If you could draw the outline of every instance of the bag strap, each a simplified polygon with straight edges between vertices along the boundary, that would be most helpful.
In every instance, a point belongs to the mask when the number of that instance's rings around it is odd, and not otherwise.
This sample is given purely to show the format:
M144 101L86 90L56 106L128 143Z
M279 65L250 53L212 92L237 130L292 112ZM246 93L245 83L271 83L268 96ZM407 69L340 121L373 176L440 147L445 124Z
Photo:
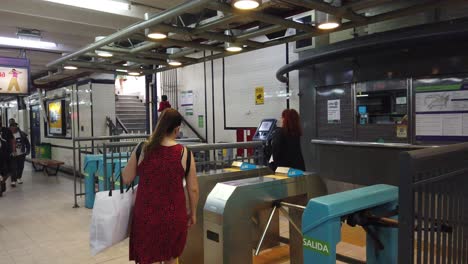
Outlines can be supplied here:
M135 150L137 166L138 164L138 162L141 155L142 149L142 145L143 147L144 142L140 142L137 146ZM120 184L120 192L122 193L124 192L123 183L123 177L122 173L123 173L121 170L121 174L119 178ZM129 190L134 188L134 182L133 182L127 187L126 192L130 191ZM109 196L112 196L112 189L110 189L109 192Z
M187 177L190 171L191 167L191 163L192 155L191 151L187 149L187 155L186 164L185 177Z

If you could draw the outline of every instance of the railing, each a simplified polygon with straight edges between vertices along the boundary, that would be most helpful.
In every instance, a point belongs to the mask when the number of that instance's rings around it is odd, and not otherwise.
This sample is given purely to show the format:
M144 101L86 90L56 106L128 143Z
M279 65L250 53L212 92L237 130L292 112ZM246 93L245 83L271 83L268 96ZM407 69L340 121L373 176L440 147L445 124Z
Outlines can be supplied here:
M183 120L182 120L185 125L199 138L200 138L202 142L207 142L207 140L192 126L184 117Z
M212 144L199 144L200 139L177 139L178 143L183 144L194 153L196 164L197 173L213 170L230 167L233 161L239 161L260 164L263 159L263 142L226 143ZM145 137L139 136L111 137L104 137L94 140L107 140L94 149L102 150L102 156L103 164L107 164L103 168L103 175L109 175L110 179L104 181L104 189L114 188L122 169L126 164L133 150L137 144L146 138L146 134ZM77 197L84 195L83 191L81 176L81 163L75 168L75 207L78 207L77 201ZM81 160L81 153L94 153L96 152L86 151L87 147L80 147L81 142L90 140L90 138L75 139L78 145L76 149L81 149L78 160ZM78 180L79 182L79 194L77 191ZM120 142L114 142L117 138Z
M468 263L468 143L464 143L436 148L419 150L402 153L400 157L401 170L399 192L399 233L398 252L399 263L405 264L422 263Z
M127 128L123 123L119 117L116 117L116 120L117 126L120 126L125 134L129 134L129 130Z

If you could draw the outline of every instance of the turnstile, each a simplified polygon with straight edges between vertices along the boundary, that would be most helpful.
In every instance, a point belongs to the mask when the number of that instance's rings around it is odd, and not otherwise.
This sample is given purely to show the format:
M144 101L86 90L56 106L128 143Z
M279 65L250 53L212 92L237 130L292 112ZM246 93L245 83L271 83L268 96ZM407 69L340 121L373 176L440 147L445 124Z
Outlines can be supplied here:
M251 264L253 260L253 251L259 241L265 241L263 249L276 245L271 240L279 241L280 237L274 223L267 233L263 233L265 226L270 224L276 218L274 208L265 224L261 219L262 212L270 212L272 205L281 201L292 202L305 205L309 199L326 194L325 185L319 176L314 173L305 173L301 176L291 177L279 175L271 175L227 182L218 183L208 197L204 209L204 251L205 263L228 264ZM291 230L289 239L290 247L291 263L302 263L302 244L301 233ZM302 213L292 213L288 216L295 222L300 224ZM261 216L257 219L253 216Z
M205 261L204 262L203 235L203 206L209 194L217 183L227 181L256 177L270 174L273 172L267 167L261 166L257 166L254 168L248 166L245 170L238 167L234 167L217 170L214 170L206 172L198 173L199 193L199 204L197 212L197 224L191 227L188 234L186 246L182 255L179 259L179 264L199 264L210 263Z

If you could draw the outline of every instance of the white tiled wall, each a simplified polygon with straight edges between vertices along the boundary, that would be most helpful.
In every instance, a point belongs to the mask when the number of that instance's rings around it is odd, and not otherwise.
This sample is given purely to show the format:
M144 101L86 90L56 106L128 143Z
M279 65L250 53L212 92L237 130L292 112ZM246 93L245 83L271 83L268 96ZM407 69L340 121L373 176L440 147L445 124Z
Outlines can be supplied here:
M272 47L232 56L225 58L225 77L226 127L256 127L263 118L279 118L282 111L286 108L285 85L276 80L276 71L286 63L286 45ZM206 62L206 78L208 122L203 125L208 126L208 141L213 143L213 115L212 102L213 94L211 72L212 62L214 69L214 105L216 142L231 142L236 141L235 130L226 130L224 126L223 97L223 88L222 59ZM179 106L179 110L198 132L205 137L205 128L198 128L198 115L205 115L204 74L204 64L200 63L178 69L178 92L192 90L194 94L194 116L185 116L184 109ZM299 110L299 97L298 72L291 72L290 77L290 107ZM264 105L255 105L255 86L264 86L266 96ZM290 45L289 59L291 63L298 57Z

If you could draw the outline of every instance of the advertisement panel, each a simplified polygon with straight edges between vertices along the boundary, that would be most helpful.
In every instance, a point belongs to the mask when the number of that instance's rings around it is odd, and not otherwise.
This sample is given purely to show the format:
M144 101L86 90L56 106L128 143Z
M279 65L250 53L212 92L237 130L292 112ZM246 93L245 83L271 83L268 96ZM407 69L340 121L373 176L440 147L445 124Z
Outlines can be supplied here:
M6 58L0 57L0 94L24 95L28 94L29 90L29 60L25 59L10 58Z
M54 135L64 135L65 133L65 121L63 117L64 117L64 100L57 100L55 101L51 101L47 103L47 107L49 120L49 134Z

